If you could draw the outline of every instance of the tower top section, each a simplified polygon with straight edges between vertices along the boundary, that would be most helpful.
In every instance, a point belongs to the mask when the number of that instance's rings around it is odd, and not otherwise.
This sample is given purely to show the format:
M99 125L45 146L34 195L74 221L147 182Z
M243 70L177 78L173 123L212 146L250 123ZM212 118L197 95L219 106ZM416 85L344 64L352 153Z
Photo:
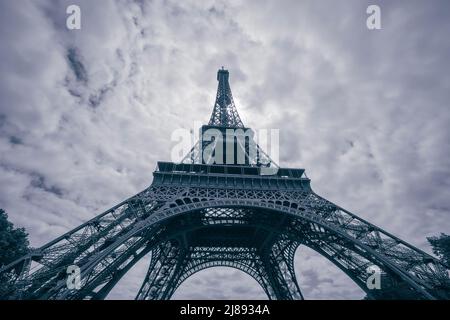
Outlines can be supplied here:
M216 98L212 114L210 119L208 125L214 126L218 126L230 128L244 128L243 122L240 118L235 105L229 83L229 71L223 68L219 69L217 74L218 86Z

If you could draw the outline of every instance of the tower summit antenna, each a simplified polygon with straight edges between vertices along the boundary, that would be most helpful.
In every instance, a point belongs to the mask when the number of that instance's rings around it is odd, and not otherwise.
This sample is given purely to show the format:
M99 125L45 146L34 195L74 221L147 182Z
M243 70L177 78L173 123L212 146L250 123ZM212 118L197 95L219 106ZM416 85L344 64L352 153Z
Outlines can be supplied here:
M212 114L210 119L208 125L225 127L232 128L244 128L243 122L242 122L235 106L231 90L229 83L229 72L222 65L222 68L218 70L217 75L218 87L215 101Z

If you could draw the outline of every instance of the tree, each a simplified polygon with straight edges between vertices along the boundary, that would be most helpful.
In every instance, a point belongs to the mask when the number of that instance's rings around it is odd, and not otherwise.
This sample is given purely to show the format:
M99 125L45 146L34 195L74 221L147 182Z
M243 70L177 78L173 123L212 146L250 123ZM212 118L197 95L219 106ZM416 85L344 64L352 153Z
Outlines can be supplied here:
M29 246L28 235L24 228L14 228L14 225L8 221L7 213L2 209L0 209L0 268L10 263L28 253L29 249L28 244ZM13 286L9 279L8 275L0 274L0 300L13 290Z
M427 237L427 239L432 247L433 253L437 255L443 262L449 266L450 266L450 235L445 234L441 232L441 236Z
M28 245L29 245L28 236L24 228L14 228L14 225L8 221L8 216L6 212L2 209L0 209L0 267L6 265L20 257L28 253L29 250Z

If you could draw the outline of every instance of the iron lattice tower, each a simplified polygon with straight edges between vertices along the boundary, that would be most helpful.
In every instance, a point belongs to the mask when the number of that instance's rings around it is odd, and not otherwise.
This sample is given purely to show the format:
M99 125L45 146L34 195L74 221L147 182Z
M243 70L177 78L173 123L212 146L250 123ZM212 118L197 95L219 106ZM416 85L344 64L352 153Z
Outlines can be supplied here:
M294 270L294 255L297 247L303 245L311 248L328 259L344 272L372 298L380 298L379 291L367 289L367 266L377 265L382 272L383 297L403 299L449 299L449 286L448 267L435 258L314 193L303 169L279 168L272 175L263 174L263 168L276 166L259 147L256 158L246 156L245 163L240 165L220 164L209 164L195 156L195 151L206 147L199 143L181 163L158 162L152 184L144 190L38 249L0 269L1 276L9 278L14 287L3 297L14 299L103 299L131 267L144 256L151 255L148 272L135 299L169 299L182 282L196 272L214 266L227 266L239 269L253 277L262 287L270 299L303 299ZM218 71L218 89L213 111L207 128L230 129L245 128L235 108L228 80L229 72L223 69ZM67 267L76 264L80 269L81 288L77 291L66 286Z

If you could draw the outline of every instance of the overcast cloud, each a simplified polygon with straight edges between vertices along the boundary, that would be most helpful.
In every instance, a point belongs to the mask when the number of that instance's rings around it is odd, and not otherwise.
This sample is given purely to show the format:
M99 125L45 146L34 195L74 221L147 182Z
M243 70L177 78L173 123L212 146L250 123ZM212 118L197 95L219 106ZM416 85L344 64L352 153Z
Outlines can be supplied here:
M171 134L177 128L191 128L195 121L208 122L216 91L216 70L223 65L228 69L235 101L244 124L253 128L281 128L280 165L305 168L316 192L420 248L431 252L425 237L450 231L450 111L450 44L448 40L450 3L446 1L171 1L74 1L0 0L0 207L6 209L13 223L28 229L32 246L37 247L150 185L157 160L170 160ZM338 298L359 299L364 295L344 274L310 250L300 249L296 258L297 275L306 298ZM264 293L254 280L239 271L219 267L193 275L175 294L175 298L264 298ZM145 274L146 261L141 261L111 294L111 298L133 298ZM82 9L82 30L72 31L65 28L66 6L77 3ZM366 9L369 4L381 5L382 30L369 31L366 27Z

